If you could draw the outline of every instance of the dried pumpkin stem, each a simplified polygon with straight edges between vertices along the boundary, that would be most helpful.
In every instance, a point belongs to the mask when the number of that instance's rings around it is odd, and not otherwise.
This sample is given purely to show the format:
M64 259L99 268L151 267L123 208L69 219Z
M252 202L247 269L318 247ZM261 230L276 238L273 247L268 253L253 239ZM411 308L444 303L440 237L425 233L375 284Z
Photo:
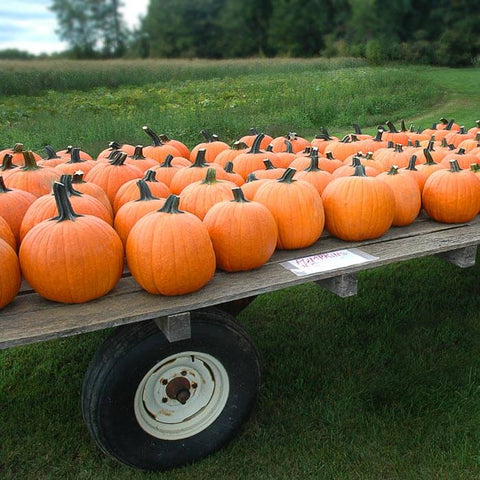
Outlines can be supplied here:
M178 205L179 207L179 203L180 197L176 195L172 194L170 194L166 200L165 204L157 211L165 213L174 214L184 213L183 211L179 210Z
M52 218L51 220L56 220L54 221L60 222L68 220L75 221L75 219L82 216L82 215L75 213L70 202L65 185L59 182L54 182L53 187L53 191L55 199L58 212L58 216Z

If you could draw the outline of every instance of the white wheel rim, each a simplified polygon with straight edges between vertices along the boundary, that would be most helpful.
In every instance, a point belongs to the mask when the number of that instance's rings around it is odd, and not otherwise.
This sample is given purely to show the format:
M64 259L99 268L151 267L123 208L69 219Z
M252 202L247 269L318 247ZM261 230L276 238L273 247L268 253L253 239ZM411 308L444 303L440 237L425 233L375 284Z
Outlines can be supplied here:
M157 438L165 440L176 440L190 437L204 430L216 420L225 406L229 392L229 381L227 372L219 360L207 354L199 352L187 351L169 356L158 363L144 376L137 389L134 401L134 410L138 423L144 431ZM171 393L180 390L189 397L183 404Z

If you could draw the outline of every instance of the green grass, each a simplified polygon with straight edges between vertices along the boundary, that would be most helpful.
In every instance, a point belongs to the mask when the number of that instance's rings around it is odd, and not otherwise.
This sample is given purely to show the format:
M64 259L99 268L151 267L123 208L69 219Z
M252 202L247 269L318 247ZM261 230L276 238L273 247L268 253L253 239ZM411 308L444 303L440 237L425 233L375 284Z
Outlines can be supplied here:
M257 407L239 437L225 449L199 463L164 474L145 474L133 471L105 457L91 441L82 420L79 403L83 375L96 349L110 332L104 331L0 352L0 477L8 479L69 478L75 479L196 478L455 479L480 478L480 313L479 266L463 270L433 258L397 264L361 274L358 296L342 300L311 284L261 296L238 317L260 349L263 361L264 384ZM427 126L443 116L471 125L478 117L480 69L459 70L397 66L374 68L356 64L285 60L279 64L261 62L174 62L153 82L146 72L138 83L111 88L98 63L75 83L73 73L60 92L46 90L34 96L26 87L18 94L0 96L0 139L4 147L20 141L37 150L47 143L60 147L73 142L96 154L111 138L134 143L147 141L140 128L144 123L184 141L191 147L200 140L198 131L205 126L230 142L254 126L276 135L292 129L306 136L325 124L334 133L346 133L354 121L371 130L377 123L404 118ZM40 78L51 76L48 63L37 64ZM69 71L83 71L85 65L69 64ZM160 64L148 63L143 67L153 73Z

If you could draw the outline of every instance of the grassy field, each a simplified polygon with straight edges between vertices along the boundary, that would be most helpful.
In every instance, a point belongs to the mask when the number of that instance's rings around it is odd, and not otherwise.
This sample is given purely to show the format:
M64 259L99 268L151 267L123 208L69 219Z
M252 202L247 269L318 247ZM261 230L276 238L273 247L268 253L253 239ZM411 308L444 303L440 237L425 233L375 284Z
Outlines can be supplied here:
M81 418L79 403L83 375L92 356L109 332L105 331L0 352L0 477L8 479L57 479L210 478L431 479L475 479L480 477L480 265L462 270L433 257L399 264L360 274L359 295L343 300L311 284L258 297L239 317L259 348L263 359L264 385L254 414L239 437L224 450L194 465L163 474L137 473L105 457L91 441ZM29 69L28 64L0 63L0 148L20 141L39 152L47 142L59 148L73 142L96 154L110 140L145 143L143 123L192 145L200 141L199 130L206 127L230 143L254 126L274 135L293 130L308 137L324 124L334 133L346 133L354 121L373 132L375 124L403 118L426 127L444 115L470 126L478 117L480 71L397 66L373 68L354 61L283 61L278 63L267 61L72 64L59 73L58 65L39 62ZM121 81L112 84L111 74L116 68ZM22 88L22 76L29 79Z

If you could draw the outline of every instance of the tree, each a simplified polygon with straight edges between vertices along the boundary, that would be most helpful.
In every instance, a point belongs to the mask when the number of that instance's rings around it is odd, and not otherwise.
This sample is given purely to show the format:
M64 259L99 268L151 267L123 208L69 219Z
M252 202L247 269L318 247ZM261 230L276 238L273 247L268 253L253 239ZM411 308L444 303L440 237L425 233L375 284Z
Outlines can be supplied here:
M90 58L99 56L108 57L117 57L123 55L125 48L125 39L127 30L121 18L120 11L122 0L53 0L50 8L56 14L58 23L58 31L60 38L64 40L70 45L73 55L78 58Z

